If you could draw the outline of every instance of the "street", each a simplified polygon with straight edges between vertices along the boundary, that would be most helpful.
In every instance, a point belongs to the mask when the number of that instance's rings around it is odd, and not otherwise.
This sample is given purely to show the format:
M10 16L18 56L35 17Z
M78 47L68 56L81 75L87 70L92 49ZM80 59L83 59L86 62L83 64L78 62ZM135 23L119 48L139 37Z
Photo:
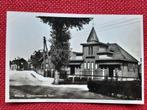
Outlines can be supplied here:
M66 85L56 85L52 84L54 80L53 78L46 78L38 74L33 71L11 71L10 80L10 98L13 99L26 99L43 98L55 98L59 99L63 98L70 99L116 99L111 97L110 97L99 94L93 93L88 91L87 85L70 85L72 84Z

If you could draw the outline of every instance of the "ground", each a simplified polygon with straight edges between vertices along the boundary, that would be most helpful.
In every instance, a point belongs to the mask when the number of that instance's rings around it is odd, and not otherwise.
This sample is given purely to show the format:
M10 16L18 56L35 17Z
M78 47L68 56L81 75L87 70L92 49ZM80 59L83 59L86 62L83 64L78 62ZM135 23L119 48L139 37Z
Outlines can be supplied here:
M100 94L98 94L91 92L88 91L87 85L56 85L52 84L54 80L53 78L46 78L40 75L33 71L10 71L10 98L13 99L25 99L42 98L56 98L61 99L59 98L77 99L113 99L115 98L105 96Z

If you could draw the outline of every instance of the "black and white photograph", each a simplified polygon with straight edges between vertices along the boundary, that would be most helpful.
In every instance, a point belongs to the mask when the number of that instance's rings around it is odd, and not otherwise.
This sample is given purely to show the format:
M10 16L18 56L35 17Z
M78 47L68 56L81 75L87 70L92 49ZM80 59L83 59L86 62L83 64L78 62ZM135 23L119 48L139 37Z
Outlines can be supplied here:
M8 102L63 102L90 103L102 103L125 104L144 104L144 63L143 30L143 15L119 15L111 14L113 15L101 14L64 14L52 13L30 12L7 11L6 28L6 62L5 66L6 74L5 81L6 79L5 92L5 101Z

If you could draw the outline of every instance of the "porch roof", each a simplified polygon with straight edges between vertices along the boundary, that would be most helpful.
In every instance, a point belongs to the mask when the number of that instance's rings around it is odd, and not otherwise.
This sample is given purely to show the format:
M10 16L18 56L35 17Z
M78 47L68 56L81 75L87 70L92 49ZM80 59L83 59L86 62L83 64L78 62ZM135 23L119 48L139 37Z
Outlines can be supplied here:
M68 63L69 66L74 65L78 65L76 66L81 65L82 62L83 64L83 60L70 60L69 65Z
M80 66L82 64L80 63L69 63L68 66Z
M114 62L119 63L133 63L138 64L138 62L131 61L124 59L98 59L97 61L96 59L96 63L110 63Z
M109 63L99 63L99 65L121 65L122 63L113 62L111 63L107 62Z

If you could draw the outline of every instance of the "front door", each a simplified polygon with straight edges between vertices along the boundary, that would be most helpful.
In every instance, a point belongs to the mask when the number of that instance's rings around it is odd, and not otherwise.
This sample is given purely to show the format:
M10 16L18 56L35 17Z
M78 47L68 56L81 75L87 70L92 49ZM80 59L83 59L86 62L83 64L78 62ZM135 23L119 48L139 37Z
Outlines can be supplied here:
M70 69L70 74L73 75L75 74L75 67L71 66Z
M114 71L114 67L109 67L109 77L113 77L114 76L113 69Z

